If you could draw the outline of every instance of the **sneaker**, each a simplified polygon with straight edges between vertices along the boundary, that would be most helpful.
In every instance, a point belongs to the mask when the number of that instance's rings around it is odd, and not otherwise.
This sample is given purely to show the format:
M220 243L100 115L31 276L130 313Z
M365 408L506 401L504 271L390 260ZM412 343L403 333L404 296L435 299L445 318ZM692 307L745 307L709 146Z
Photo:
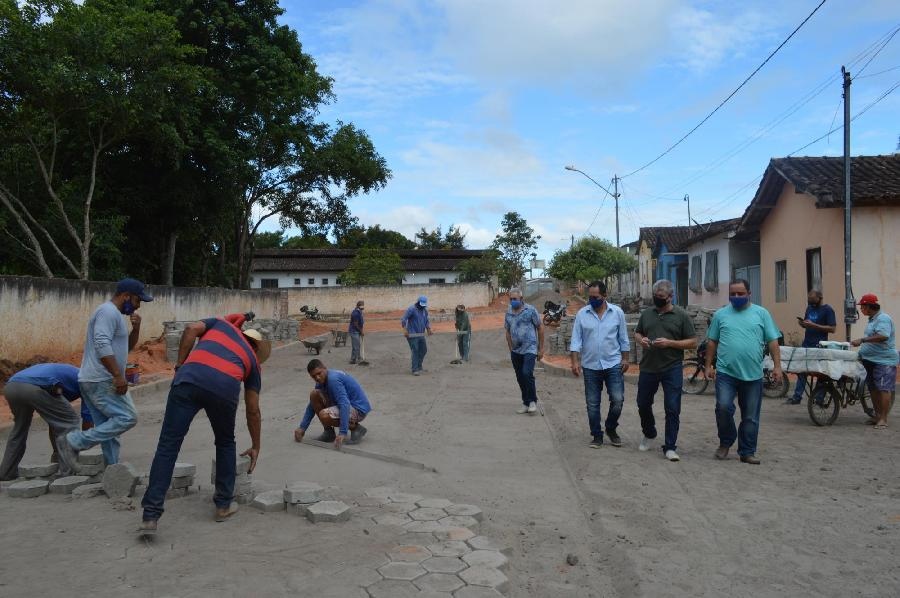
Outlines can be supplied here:
M525 405L521 405L516 411L517 414L525 414L529 412L529 406Z
M78 455L79 451L75 450L69 443L67 439L67 431L57 436L57 448L60 460L64 470L71 472L73 475L79 473L78 460Z
M314 440L322 442L334 442L336 435L334 428L329 427L324 429L323 433Z
M741 456L739 460L743 463L758 465L762 462L754 455L748 455L746 456Z
M609 438L611 445L615 447L622 447L622 442L620 436L614 431L607 430L606 434Z
M358 424L356 428L350 431L350 437L347 441L347 444L357 444L360 442L367 432L367 430L362 424Z
M215 512L215 522L223 522L229 519L233 515L238 512L239 508L237 502L233 502L226 508L217 508Z
M416 376L420 376L421 374L421 370L418 370L411 373L413 374L411 375Z
M603 443L603 440L602 436L594 436L592 440L589 445L590 448L598 449L602 447Z
M143 520L137 531L142 535L147 536L153 536L156 534L158 526L158 520Z
M527 409L527 413L533 415L537 412L537 406L536 402L533 401L528 405Z
M645 436L643 436L638 448L640 452L641 451L647 451L651 449L652 443L654 439L649 438Z
M676 451L671 449L665 451L665 457L670 461L675 462L680 461L680 458Z

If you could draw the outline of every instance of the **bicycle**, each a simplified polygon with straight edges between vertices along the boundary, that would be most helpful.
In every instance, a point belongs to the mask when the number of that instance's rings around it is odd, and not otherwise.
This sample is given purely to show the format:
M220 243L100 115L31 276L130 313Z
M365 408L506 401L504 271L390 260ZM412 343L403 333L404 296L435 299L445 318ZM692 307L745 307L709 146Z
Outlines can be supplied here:
M820 373L812 372L806 374L816 378L815 387L804 389L808 398L807 405L811 420L818 426L830 426L835 422L841 409L859 402L867 416L874 417L875 413L874 408L870 407L871 399L865 378L859 379L843 376L836 381ZM890 400L889 411L893 408L896 391L892 391Z
M688 394L702 394L708 387L710 380L707 375L705 367L705 362L707 347L707 339L699 344L697 351L697 356L686 359L683 366L683 379L682 392ZM771 370L763 367L763 383L762 394L769 398L779 398L787 395L789 388L789 381L784 374L780 382L775 382Z

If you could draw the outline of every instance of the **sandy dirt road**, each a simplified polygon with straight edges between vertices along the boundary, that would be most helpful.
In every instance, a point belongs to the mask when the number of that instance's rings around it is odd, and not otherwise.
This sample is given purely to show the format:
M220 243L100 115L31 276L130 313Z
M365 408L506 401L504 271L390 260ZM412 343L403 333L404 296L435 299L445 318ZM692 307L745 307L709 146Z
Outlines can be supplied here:
M349 348L333 349L320 357L331 367L353 371L367 390L376 410L367 422L370 432L361 448L426 464L437 471L422 471L292 442L311 382L304 371L309 356L298 344L275 353L264 369L263 448L255 478L276 487L293 480L309 480L353 494L372 486L391 485L410 492L476 504L485 511L484 532L513 547L509 572L511 596L644 597L691 596L893 596L900 587L900 475L897 428L879 433L867 427L859 407L842 414L833 428L813 428L803 407L785 407L778 399L763 402L759 466L714 461L716 442L712 396L685 397L679 448L683 461L669 464L658 451L638 453L639 429L633 386L626 384L626 402L620 430L627 446L589 450L581 380L539 375L538 387L547 416L514 416L518 394L500 330L474 333L471 365L452 366L452 335L431 336L424 376L409 376L409 350L399 333L367 335L368 368L348 366ZM328 580L370 560L383 540L365 532L357 519L345 526L317 526L244 510L228 524L211 523L208 497L200 494L168 502L158 541L150 547L134 535L140 512L114 507L106 500L68 501L55 495L25 501L0 494L0 521L6 540L0 548L0 596L64 595L130 596L322 596ZM140 397L141 423L124 437L122 458L148 470L164 407L165 389ZM208 425L200 414L184 444L180 460L198 464L198 482L205 483L214 451ZM49 452L43 425L34 425L27 460L39 463ZM242 423L238 428L239 449L249 444ZM576 566L566 564L568 554L579 557Z

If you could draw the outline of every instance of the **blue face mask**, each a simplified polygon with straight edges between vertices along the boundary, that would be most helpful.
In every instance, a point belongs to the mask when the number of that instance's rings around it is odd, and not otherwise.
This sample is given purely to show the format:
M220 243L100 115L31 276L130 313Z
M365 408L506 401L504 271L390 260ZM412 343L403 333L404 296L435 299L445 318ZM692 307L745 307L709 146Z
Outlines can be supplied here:
M589 302L590 306L594 309L598 309L602 307L605 303L605 299L601 298L589 298Z
M521 300L512 299L511 301L510 299L510 305L513 309L517 310L517 309L521 308L522 304L523 304Z
M135 312L135 308L130 298L123 303L123 311L124 315L129 316Z
M749 301L749 297L746 296L742 297L737 297L733 296L729 297L729 301L734 308L739 309L745 306Z

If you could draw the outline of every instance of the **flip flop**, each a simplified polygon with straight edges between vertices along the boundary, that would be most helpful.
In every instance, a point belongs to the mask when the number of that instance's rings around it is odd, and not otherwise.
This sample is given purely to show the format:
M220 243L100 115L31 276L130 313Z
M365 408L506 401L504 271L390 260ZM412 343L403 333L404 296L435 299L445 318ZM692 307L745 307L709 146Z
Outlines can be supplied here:
M873 429L884 430L888 428L887 424L875 424Z

